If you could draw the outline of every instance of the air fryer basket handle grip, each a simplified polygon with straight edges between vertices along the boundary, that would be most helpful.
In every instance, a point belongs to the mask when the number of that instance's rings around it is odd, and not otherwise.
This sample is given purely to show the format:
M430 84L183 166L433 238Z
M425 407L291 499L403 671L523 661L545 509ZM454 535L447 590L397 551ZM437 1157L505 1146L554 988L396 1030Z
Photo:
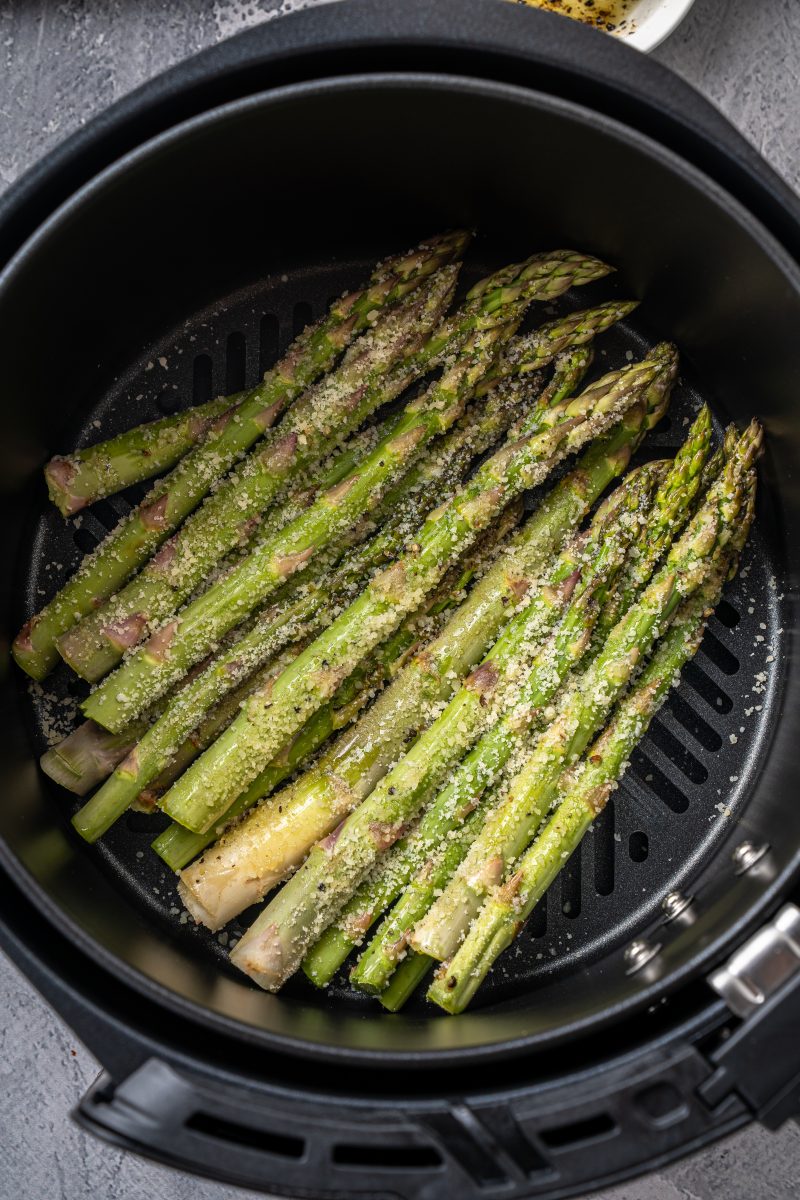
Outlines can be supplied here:
M81 1101L72 1116L90 1133L125 1149L187 1171L242 1186L290 1195L358 1196L363 1200L384 1200L389 1194L400 1200L425 1200L434 1176L441 1196L457 1195L463 1200L514 1200L536 1172L552 1176L551 1167L521 1135L506 1105L479 1120L467 1106L445 1104L412 1115L399 1109L383 1113L374 1121L329 1101L319 1100L304 1113L272 1101L178 1070L158 1059L150 1059L117 1086L103 1073Z
M104 1073L81 1101L73 1116L87 1131L128 1150L184 1170L242 1186L290 1195L359 1196L363 1200L425 1200L431 1196L459 1196L460 1200L514 1200L557 1191L559 1183L589 1188L614 1175L633 1148L641 1170L671 1141L684 1139L688 1120L696 1131L708 1122L728 1131L742 1124L763 1100L762 1120L773 1126L797 1112L798 1083L772 1098L765 1089L779 1085L776 1070L768 1070L748 1094L736 1053L710 1075L708 1061L688 1045L665 1061L651 1062L646 1072L610 1068L578 1104L567 1094L538 1101L535 1110L509 1096L476 1104L455 1098L389 1109L322 1097L284 1103L277 1091L268 1096L157 1058L148 1059L119 1084ZM796 997L785 1018L797 1015Z
M753 1116L768 1128L776 1129L791 1118L800 1119L800 1047L797 1042L800 1025L800 972L797 972L725 1039L710 1057L714 1071L698 1090L701 1097L711 1109L734 1094L742 1099Z

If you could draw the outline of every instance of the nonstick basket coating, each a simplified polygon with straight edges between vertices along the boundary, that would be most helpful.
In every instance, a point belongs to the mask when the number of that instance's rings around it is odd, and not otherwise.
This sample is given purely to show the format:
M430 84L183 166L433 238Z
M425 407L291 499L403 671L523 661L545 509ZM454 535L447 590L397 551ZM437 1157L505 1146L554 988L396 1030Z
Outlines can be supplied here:
M624 783L509 953L505 954L480 991L477 1004L488 1005L533 990L543 975L573 975L586 963L602 957L654 918L663 895L692 878L710 859L746 803L751 773L758 770L761 748L771 715L783 643L779 586L763 537L757 526L740 572L710 625L701 650L635 754ZM323 265L265 280L191 317L157 343L58 440L64 452L109 436L135 423L253 385L305 324L323 314L330 299L368 275L368 261ZM166 818L131 811L96 847L106 873L133 895L143 916L194 954L214 958L219 969L241 978L228 964L227 949L256 915L257 907L216 936L186 920L172 874L149 848L151 840L167 823ZM102 502L66 523L44 497L38 504L23 584L28 610L52 591L145 491L144 485ZM44 684L22 687L32 745L37 756L67 727L73 704L89 690L64 666ZM638 458L674 454L701 401L710 397L685 368L665 420L648 438ZM598 339L594 376L642 356L655 339L636 317ZM375 1003L349 988L344 970L331 990L319 993L299 974L285 990L327 1007L334 1002L375 1012ZM624 291L619 282L604 281L590 288L576 289L555 305L535 306L528 324ZM83 803L50 782L55 819L64 821ZM470 255L465 279L468 284L501 264L482 259L480 242ZM713 399L717 440L729 414ZM419 997L408 1011L422 1014L425 1002Z
M612 293L647 297L632 324L604 336L597 369L621 363L660 337L674 337L685 357L670 417L647 441L647 452L674 450L701 397L709 399L718 424L764 415L768 438L756 530L739 577L678 693L659 717L614 803L534 918L524 939L500 963L475 1012L453 1022L417 1007L394 1019L339 986L322 996L298 979L278 999L263 995L226 967L220 942L179 921L170 881L147 851L154 827L135 814L100 847L87 851L66 830L71 801L37 779L33 752L42 749L43 713L16 676L6 694L4 779L16 802L0 814L6 861L68 933L113 970L173 1008L222 1024L228 1031L315 1052L412 1055L511 1052L520 1039L553 1041L615 1019L691 974L783 887L795 860L796 815L779 803L791 755L797 682L790 671L795 547L783 528L798 519L792 479L798 441L793 382L798 375L796 270L758 224L710 182L645 139L579 108L521 89L449 78L376 76L282 89L191 121L115 167L53 220L0 281L8 392L17 404L4 451L10 515L4 533L16 545L10 628L21 622L77 558L123 509L115 498L84 514L77 534L46 508L37 471L44 455L115 431L173 404L252 382L294 328L320 312L331 295L363 278L372 258L447 225L474 223L483 233L469 259L474 274L536 248L569 244L606 256L621 268L617 279L567 298L573 307ZM705 897L696 926L666 940L661 982L626 977L619 944L655 917L664 892L686 880ZM749 834L773 842L774 862L767 879L736 879L728 857L735 839ZM394 134L395 170L387 174L387 134ZM65 677L46 686L64 698Z

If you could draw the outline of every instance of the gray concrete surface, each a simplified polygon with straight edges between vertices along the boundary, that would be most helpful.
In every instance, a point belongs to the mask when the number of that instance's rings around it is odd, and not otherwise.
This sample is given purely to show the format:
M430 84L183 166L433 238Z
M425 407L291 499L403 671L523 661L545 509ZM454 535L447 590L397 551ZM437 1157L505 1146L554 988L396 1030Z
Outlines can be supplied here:
M301 0L65 0L0 0L0 191L46 151L94 113L172 63L251 24L304 5ZM8 961L0 960L0 1200L220 1200L224 1197L247 1199L248 1193L183 1176L97 1144L69 1122L68 1111L96 1074L96 1064ZM717 103L795 188L800 186L800 0L698 0L685 24L657 53L657 57L696 85ZM666 1170L597 1196L592 1200L787 1200L800 1194L800 1128L795 1124L772 1136L755 1127Z

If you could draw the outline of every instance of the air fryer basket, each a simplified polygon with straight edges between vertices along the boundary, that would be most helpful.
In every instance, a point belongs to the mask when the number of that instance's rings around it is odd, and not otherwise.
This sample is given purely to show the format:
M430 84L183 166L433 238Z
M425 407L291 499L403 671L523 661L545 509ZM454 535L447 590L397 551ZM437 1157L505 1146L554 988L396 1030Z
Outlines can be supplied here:
M768 534L775 517L767 500L742 569L706 634L701 652L636 754L625 782L519 940L482 989L474 1009L531 999L538 1008L542 982L573 979L577 970L606 956L656 916L662 897L696 875L741 818L775 708L784 638L780 593ZM192 399L197 403L253 385L295 334L324 312L331 298L369 273L368 258L334 263L315 263L243 289L192 316L154 345L61 436L60 445L79 445L124 428L132 419L150 420ZM185 920L173 873L148 849L156 831L168 824L166 818L130 811L97 846L105 874L131 896L163 938L241 986L240 974L228 965L228 941L244 932L257 909L228 926L222 940ZM24 553L26 611L54 586L54 563L67 573L145 491L145 486L95 505L76 522L65 523L45 497L36 508L36 519ZM56 728L68 725L76 700L89 691L65 667L42 688L24 688L26 721L38 757ZM702 397L715 402L718 420L730 418L725 406L693 380L688 366L665 419L641 451L648 456L674 453ZM287 1003L376 1015L375 1002L348 987L344 969L332 989L317 992L300 974L284 989ZM615 329L599 343L598 370L617 368L655 341L638 315L635 324ZM469 284L501 263L482 238L469 257ZM605 283L576 290L558 306L560 312L608 295L613 287ZM52 787L62 821L82 804ZM564 1018L560 1009L538 1015L536 1023L556 1028ZM416 1019L433 1014L421 998L406 1011ZM257 996L247 999L246 1010L257 1021ZM612 289L625 295L621 280Z
M631 1146L645 1110L625 1103L609 1122L576 1111L573 1140L522 1135L517 1117L489 1119L486 1137L451 1112L418 1119L425 1134L397 1138L396 1099L464 1089L524 1088L595 1060L600 1029L606 1054L661 1039L709 1002L703 976L796 885L800 821L792 790L800 684L796 660L798 525L796 380L800 379L800 272L767 230L721 187L663 146L605 116L532 89L452 75L372 73L284 86L224 105L161 134L87 183L47 220L0 276L0 316L6 423L1 445L7 634L14 630L138 496L111 497L67 525L46 505L38 469L47 454L104 437L132 423L254 382L282 346L338 292L362 279L372 259L443 227L477 227L466 280L540 247L573 246L611 260L619 275L558 302L561 310L612 294L645 298L632 320L604 337L599 364L610 369L664 336L674 338L682 353L682 376L668 418L646 443L646 455L673 452L701 399L710 402L717 426L759 415L768 429L756 528L741 571L709 628L701 651L638 751L617 797L537 911L518 947L499 962L473 1011L455 1020L436 1015L420 1000L393 1018L349 991L344 977L322 995L297 979L278 997L264 995L231 969L218 939L181 922L173 882L149 852L153 820L132 813L94 850L81 845L69 829L70 802L37 773L35 758L79 691L64 668L41 691L10 675L4 680L1 767L7 800L0 813L0 859L10 878L65 941L57 969L69 977L77 959L140 1000L122 1007L135 1022L166 1021L188 1064L208 1066L218 1037L231 1044L226 1069L259 1071L296 1087L370 1096L378 1109L393 1088L393 1137L409 1171L380 1178L385 1189L422 1197L425 1192L426 1147L454 1143L463 1194L564 1194L592 1176L589 1151L570 1177L558 1150L612 1138L622 1127ZM669 1156L707 1134L714 1120L675 1130L677 1106L651 1096L646 1154ZM214 1155L179 1141L166 1110L157 1152L214 1173ZM660 950L643 971L631 972L623 948L643 931ZM753 870L737 874L731 854L744 839L770 849ZM684 918L665 923L660 901L676 888L695 898ZM358 1163L339 1154L341 1174L324 1183L354 1194ZM607 1151L604 1176L631 1169L636 1153ZM232 1096L229 1114L203 1133L223 1139L241 1116ZM253 1183L259 1173L225 1161L224 1178ZM311 1150L283 1144L284 1172ZM718 1130L744 1118L744 1107L719 1111ZM497 1074L478 1083L467 1072L481 1060ZM605 1082L625 1095L624 1070ZM204 1030L199 1050L189 1030Z

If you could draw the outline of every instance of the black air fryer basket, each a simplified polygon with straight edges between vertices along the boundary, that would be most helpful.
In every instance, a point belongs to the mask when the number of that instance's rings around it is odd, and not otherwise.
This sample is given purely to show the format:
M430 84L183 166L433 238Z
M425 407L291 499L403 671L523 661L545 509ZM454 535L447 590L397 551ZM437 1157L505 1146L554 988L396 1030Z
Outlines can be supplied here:
M106 1072L78 1108L78 1120L104 1138L190 1170L287 1195L406 1198L564 1196L655 1167L757 1117L773 1128L800 1110L800 912L796 909L800 827L795 765L800 735L797 592L800 569L800 205L715 110L658 65L579 25L494 0L354 0L314 9L250 31L172 70L97 119L31 172L0 203L0 339L3 369L4 629L10 635L137 497L127 494L93 506L76 528L58 519L46 502L39 469L48 454L255 381L283 345L379 257L438 229L468 225L480 230L469 261L476 273L537 249L565 245L602 256L620 269L591 294L644 297L634 319L603 339L606 367L666 336L677 341L683 370L668 419L648 441L649 453L674 450L701 398L709 400L718 426L759 415L767 429L756 527L741 571L711 623L700 653L635 755L621 790L468 1014L446 1019L419 1000L394 1017L350 993L344 978L323 995L297 979L279 996L265 995L229 968L218 940L176 919L174 883L147 852L153 825L137 813L93 850L71 835L66 798L38 773L49 702L9 669L3 678L0 941L102 1063ZM64 670L47 688L65 702L71 685Z

